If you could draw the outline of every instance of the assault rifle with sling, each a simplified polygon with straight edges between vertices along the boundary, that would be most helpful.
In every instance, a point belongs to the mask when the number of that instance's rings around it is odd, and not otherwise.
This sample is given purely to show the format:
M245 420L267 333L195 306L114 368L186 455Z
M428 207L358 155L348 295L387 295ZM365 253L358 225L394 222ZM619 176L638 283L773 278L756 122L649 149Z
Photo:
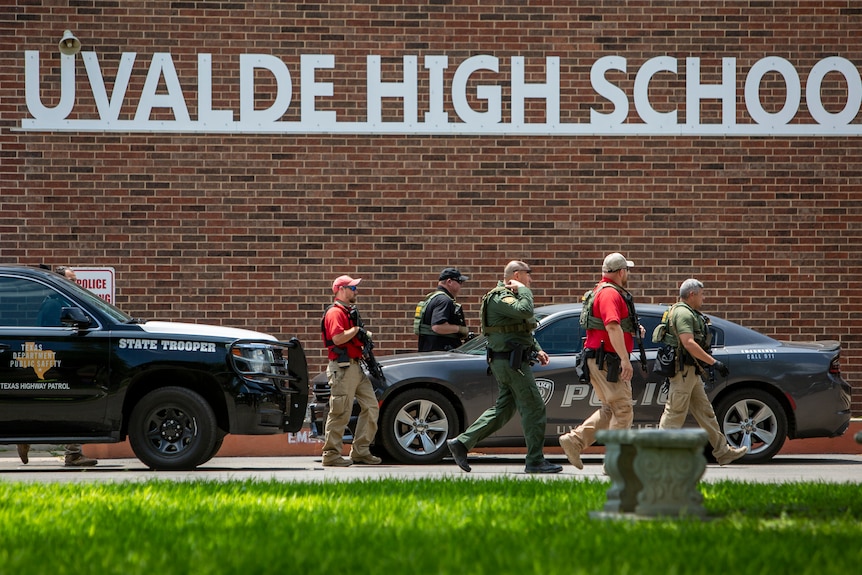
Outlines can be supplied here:
M360 328L359 332L356 336L363 345L361 361L368 372L372 377L382 382L386 381L385 375L380 365L373 354L374 344L372 339L368 334L355 306L350 313L351 318L355 324Z
M639 350L639 360L643 371L646 375L648 373L647 360L643 338L641 334L641 326L633 303L633 299L630 293L626 291L624 298L629 308L629 312L632 317L634 325L634 334Z

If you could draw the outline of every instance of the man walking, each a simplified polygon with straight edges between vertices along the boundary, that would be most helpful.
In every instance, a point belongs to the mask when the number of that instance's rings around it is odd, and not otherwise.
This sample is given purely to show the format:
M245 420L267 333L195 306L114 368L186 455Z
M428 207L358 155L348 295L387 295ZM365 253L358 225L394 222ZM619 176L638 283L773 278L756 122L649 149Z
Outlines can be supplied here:
M635 333L643 327L634 324L636 316L633 300L627 289L629 273L634 264L619 253L611 253L604 259L602 267L602 279L593 289L591 301L584 301L585 306L591 305L586 330L586 340L584 346L591 383L601 403L600 407L579 426L570 432L559 437L559 441L570 463L578 469L584 469L580 456L581 452L595 442L596 431L603 429L630 429L633 419L633 402L631 382L634 371L629 357L633 350Z
M546 410L536 385L531 366L531 359L534 355L541 365L549 364L549 358L532 335L537 324L534 315L533 297L530 287L532 280L530 267L522 261L511 261L504 270L504 279L482 299L481 327L488 339L487 350L490 369L498 382L499 390L495 405L488 409L463 433L447 443L456 464L466 472L471 471L467 456L469 450L482 440L503 427L513 416L516 409L520 414L527 448L525 473L556 473L562 470L561 466L544 459L543 450L546 421Z
M710 354L711 335L708 318L700 312L704 300L703 285L699 280L692 278L681 283L678 302L668 310L667 331L662 342L677 348L678 366L675 375L669 378L669 394L659 425L659 429L677 429L682 427L689 411L700 427L707 431L714 457L719 465L726 465L744 456L748 447L731 447L721 432L712 405L707 397L701 375L703 371L702 365L710 366L723 377L728 377L729 369Z

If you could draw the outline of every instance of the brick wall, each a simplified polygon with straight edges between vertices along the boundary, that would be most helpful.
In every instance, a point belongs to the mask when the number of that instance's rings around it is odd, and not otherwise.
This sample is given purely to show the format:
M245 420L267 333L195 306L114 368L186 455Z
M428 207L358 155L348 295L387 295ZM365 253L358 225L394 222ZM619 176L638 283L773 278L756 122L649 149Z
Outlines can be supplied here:
M478 302L511 258L524 259L534 267L537 303L572 301L594 282L604 253L620 250L638 264L632 287L641 303L670 302L681 279L695 275L708 285L706 310L785 340L835 339L843 343L843 375L854 386L862 374L859 329L862 196L859 137L435 135L113 133L20 131L21 121L29 116L24 95L24 50L41 52L42 102L55 106L60 93L57 41L68 27L98 56L110 90L123 51L138 53L121 118L131 118L154 52L171 53L192 117L196 114L197 53L212 53L215 109L239 109L238 55L271 53L285 61L293 76L293 102L284 120L299 121L299 55L335 54L337 68L317 73L336 88L323 106L338 112L339 121L366 121L365 55L381 55L386 81L400 81L402 56L448 55L447 87L458 63L479 53L500 57L500 73L480 72L471 79L468 100L478 110L484 109L474 90L479 83L503 85L503 118L507 120L511 56L525 56L528 81L543 82L546 56L561 58L562 122L589 122L591 108L608 114L613 107L590 86L590 68L597 59L613 55L626 57L629 71L607 74L632 99L636 71L648 59L668 54L679 61L679 74L656 74L648 91L655 110L685 112L685 57L700 57L702 83L720 82L722 57L737 58L737 122L749 124L742 91L747 70L766 55L787 58L804 80L816 62L834 55L862 64L862 9L854 2L639 2L601 1L489 2L440 0L432 2L92 2L12 3L0 16L4 42L0 50L0 260L6 263L112 266L117 270L117 304L137 317L231 324L304 340L315 371L323 366L318 326L333 277L344 273L364 277L358 302L382 354L412 349L411 318L414 302L435 285L438 270L452 264L471 276L460 297L471 325L477 326ZM841 75L828 74L820 91L826 110L839 113L850 96ZM78 56L77 100L71 118L95 118L95 103ZM764 109L775 114L786 97L784 84L771 74L760 86ZM702 123L720 121L721 104L709 101L700 106ZM256 97L264 104L275 97L275 86L261 74ZM383 101L384 121L400 120L401 104L394 98ZM526 119L542 121L545 104L527 101ZM804 96L794 123L812 124ZM427 80L420 74L420 117L427 104ZM155 109L153 119L173 120L170 111ZM452 98L447 90L444 102L453 122ZM640 122L632 104L627 122Z

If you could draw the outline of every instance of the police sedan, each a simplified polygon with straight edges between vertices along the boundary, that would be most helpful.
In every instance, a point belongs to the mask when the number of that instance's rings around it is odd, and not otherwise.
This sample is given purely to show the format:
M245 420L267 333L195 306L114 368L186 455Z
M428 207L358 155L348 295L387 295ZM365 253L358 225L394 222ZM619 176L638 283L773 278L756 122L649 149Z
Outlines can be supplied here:
M840 375L840 344L834 340L805 343L780 341L711 315L712 355L731 369L727 378L707 371L705 386L721 427L731 445L750 448L743 460L749 463L766 462L776 455L787 439L840 436L848 428L851 416L851 388ZM459 434L496 401L497 383L487 372L484 337L477 337L452 352L415 353L377 358L385 375L385 381L371 378L380 401L379 429L375 444L377 451L405 464L435 463L448 454L446 440ZM547 409L546 445L558 447L558 437L586 419L600 404L590 384L580 381L576 368L585 334L579 324L580 303L538 307L536 338L552 359L547 366L533 366L536 382ZM634 428L657 428L668 393L662 377L651 372L658 346L648 338L660 321L666 306L640 305L636 310L648 336L644 339L646 370L640 366L638 349L633 355ZM315 399L310 407L312 431L322 435L328 406L329 390L324 373L312 379ZM489 447L521 447L525 442L517 414L506 426L479 445ZM352 418L344 438L349 441L356 418Z

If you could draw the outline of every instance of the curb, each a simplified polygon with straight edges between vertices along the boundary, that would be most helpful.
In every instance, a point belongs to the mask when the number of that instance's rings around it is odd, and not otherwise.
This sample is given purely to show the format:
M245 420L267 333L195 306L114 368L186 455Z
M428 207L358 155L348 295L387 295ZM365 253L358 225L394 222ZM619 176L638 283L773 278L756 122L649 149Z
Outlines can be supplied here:
M322 442L310 437L308 429L304 429L297 433L261 436L226 436L217 457L272 457L320 455ZM813 454L862 454L862 445L855 440L855 436L862 433L862 419L853 419L846 433L836 438L820 438L787 440L778 455ZM119 459L136 457L127 441L110 444L87 444L83 446L83 452L86 456L98 459ZM472 452L489 454L512 453L524 453L524 448L477 448ZM49 455L62 455L62 446L50 445L34 445L31 453L44 452ZM0 457L18 457L15 448L11 445L2 445L0 449ZM604 454L604 448L593 446L584 451L585 454ZM553 454L562 454L562 449L558 447L547 447L546 452Z
M271 457L320 455L322 442L310 437L307 428L297 433L260 436L241 436L229 435L225 437L223 444L216 457ZM857 443L854 438L857 433L862 432L862 419L853 419L844 435L834 438L819 438L787 440L778 455L811 454L862 454L862 444ZM135 458L134 453L126 440L125 442L113 444L88 444L83 447L84 455L98 459ZM478 453L524 453L524 448L477 448L472 451ZM584 451L585 454L604 453L604 447L591 447ZM562 454L562 449L558 447L547 447L546 452L554 454ZM344 452L350 449L347 445Z

